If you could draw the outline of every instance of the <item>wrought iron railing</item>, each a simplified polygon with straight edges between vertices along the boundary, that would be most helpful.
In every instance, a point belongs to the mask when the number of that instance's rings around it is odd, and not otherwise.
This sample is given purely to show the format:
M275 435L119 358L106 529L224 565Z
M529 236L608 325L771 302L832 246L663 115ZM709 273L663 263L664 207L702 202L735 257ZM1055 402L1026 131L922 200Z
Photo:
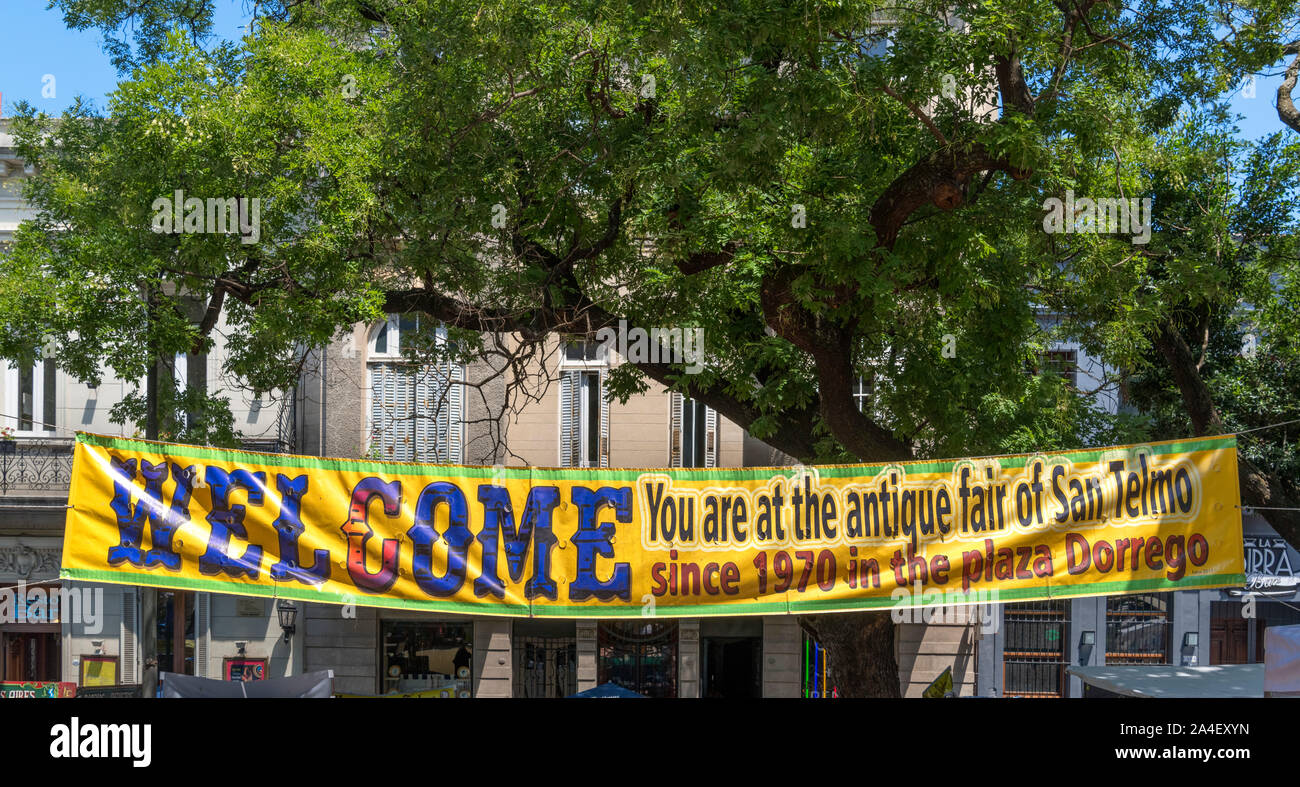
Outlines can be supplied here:
M272 453L296 453L298 448L298 438L296 396L296 389L292 389L282 395L278 402L275 432L241 440L243 449Z
M0 440L0 496L15 495L53 491L66 491L70 483L74 440L70 438L15 438Z

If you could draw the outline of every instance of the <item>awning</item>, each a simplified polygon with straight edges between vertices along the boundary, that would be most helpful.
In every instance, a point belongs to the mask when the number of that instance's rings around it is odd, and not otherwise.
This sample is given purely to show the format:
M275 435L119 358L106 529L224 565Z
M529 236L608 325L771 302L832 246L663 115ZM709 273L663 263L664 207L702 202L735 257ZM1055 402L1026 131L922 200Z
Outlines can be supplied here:
M645 698L642 695L611 682L608 682L569 696L571 698Z
M1155 698L1194 698L1211 697L1240 698L1264 696L1264 665L1260 664L1182 667L1159 665L1074 666L1067 668L1067 672L1080 678L1086 684L1123 696Z

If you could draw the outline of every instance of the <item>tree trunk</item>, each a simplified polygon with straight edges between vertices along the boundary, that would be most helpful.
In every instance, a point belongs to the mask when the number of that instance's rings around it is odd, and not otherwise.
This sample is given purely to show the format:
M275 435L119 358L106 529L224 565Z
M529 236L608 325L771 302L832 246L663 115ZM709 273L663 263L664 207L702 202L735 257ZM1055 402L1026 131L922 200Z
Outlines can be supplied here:
M894 650L895 624L888 611L873 611L799 617L800 625L827 650L830 676L840 697L855 698L897 698L901 696L899 673Z

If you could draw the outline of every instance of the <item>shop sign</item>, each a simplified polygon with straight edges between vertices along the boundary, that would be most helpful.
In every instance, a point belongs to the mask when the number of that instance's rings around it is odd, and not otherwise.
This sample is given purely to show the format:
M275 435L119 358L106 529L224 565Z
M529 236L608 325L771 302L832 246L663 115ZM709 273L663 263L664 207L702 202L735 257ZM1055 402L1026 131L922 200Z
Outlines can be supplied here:
M17 698L69 698L75 696L77 685L72 682L7 682L0 682L0 698L12 699Z

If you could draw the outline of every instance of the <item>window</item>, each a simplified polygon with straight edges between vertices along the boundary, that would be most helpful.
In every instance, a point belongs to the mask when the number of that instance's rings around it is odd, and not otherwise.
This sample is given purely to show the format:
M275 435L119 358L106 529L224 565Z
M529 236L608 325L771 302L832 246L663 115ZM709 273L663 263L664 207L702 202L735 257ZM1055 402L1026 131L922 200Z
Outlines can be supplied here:
M426 363L410 362L402 352L407 349L429 350L447 346L446 328L435 324L429 327L416 315L390 315L389 319L375 328L370 339L367 369L369 378L369 450L372 457L388 460L417 462L458 463L463 461L464 424L463 393L464 367L449 360Z
M1065 679L1067 630L1070 603L1066 600L1065 599L1004 604L1003 695L1009 697L1065 697L1067 684Z
M608 404L603 395L605 371L564 371L561 378L561 465L567 467L608 467Z
M863 377L858 377L854 383L853 392L853 396L858 409L861 412L871 414L871 398L873 391L873 386L871 382Z
M560 465L567 467L609 467L609 408L604 393L606 378L606 363L598 343L585 340L567 340L565 345L560 367L561 407L560 420Z
M412 622L384 621L382 625L382 658L381 693L435 692L435 696L450 698L468 698L472 696L473 676L472 624L459 623Z
M1078 376L1077 350L1049 350L1039 355L1037 366L1031 369L1031 374L1036 374L1040 372L1061 377L1071 388L1077 388Z
M716 412L702 403L674 392L671 396L672 419L671 426L670 465L674 467L717 467L717 443L718 421Z
M57 418L56 405L57 383L57 368L53 360L42 360L33 365L19 368L9 367L6 374L4 418L0 418L0 426L7 426L19 434L38 435L49 435L56 430Z
M589 340L572 339L565 341L564 350L564 361L565 365L574 364L589 364L594 363L603 364L604 360L599 343Z
M1106 597L1106 664L1170 664L1171 593L1158 593Z

